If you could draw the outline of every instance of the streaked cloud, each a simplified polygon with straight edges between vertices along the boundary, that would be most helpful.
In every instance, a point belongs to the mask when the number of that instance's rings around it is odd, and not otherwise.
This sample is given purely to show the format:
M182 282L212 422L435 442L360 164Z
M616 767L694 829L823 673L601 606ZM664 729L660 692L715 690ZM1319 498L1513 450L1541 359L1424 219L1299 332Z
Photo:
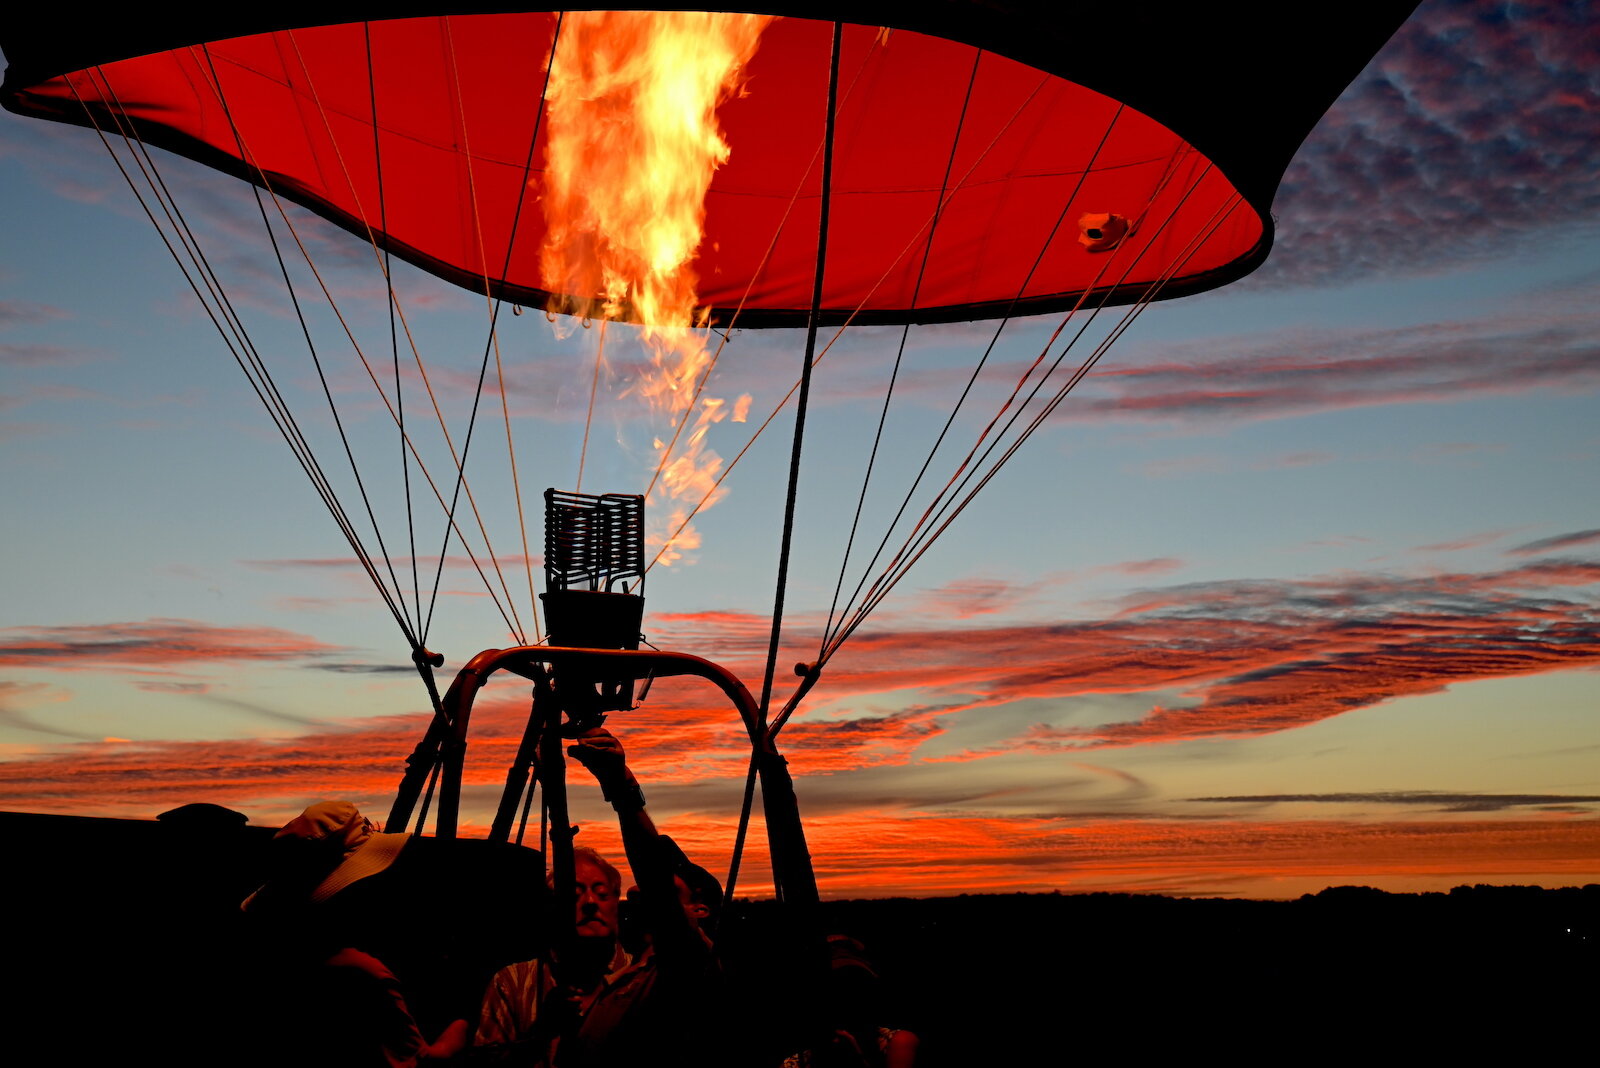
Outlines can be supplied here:
M1507 553L1513 555L1530 555L1600 543L1600 529L1588 529L1531 541L1509 549Z
M1575 668L1600 663L1600 604L1577 590L1600 581L1600 563L1556 559L1494 572L1413 575L1347 574L1302 581L1268 580L1182 584L1129 594L1113 617L1087 621L962 628L897 627L862 630L830 665L810 711L790 723L783 738L798 771L817 775L929 761L971 760L1021 752L1070 751L1273 733L1461 682ZM176 620L92 627L12 628L0 650L0 661L17 667L148 672L212 662L298 660L344 672L406 675L409 666L331 659L335 650L311 639L270 628L220 628ZM639 732L641 766L666 783L738 774L746 745L732 712L683 681L660 680L647 704L629 716L629 728ZM1187 694L1183 706L1155 706L1133 720L1099 724L1034 722L992 746L934 757L923 750L966 713L1029 701L1048 703L1092 694ZM758 678L768 621L752 613L710 612L656 616L660 641L709 651L747 678ZM368 762L392 760L396 720L352 723L340 732L337 762L353 774ZM527 713L521 702L489 703L476 714L474 732L509 756ZM268 708L239 709L303 725L304 721ZM797 628L791 640L803 648L817 637ZM408 733L419 734L424 719L412 718ZM923 692L929 699L907 702L906 692Z
M0 366L21 367L41 367L80 363L87 359L86 353L79 349L55 344L0 342Z
M1584 881L1593 870L1593 851L1600 842L1600 821L1589 819L1516 820L1456 822L1254 821L1188 822L1131 819L1083 825L1067 820L1040 818L983 818L910 815L888 810L808 821L807 834L825 894L952 894L978 885L996 891L1056 888L1195 893L1262 893L1304 880L1307 887L1381 878L1392 884L1439 888L1480 876L1508 882Z
M63 309L47 304L29 301L0 300L0 329L21 326L35 325L67 318L69 313Z
M159 680L137 680L132 684L138 689L148 692L190 696L206 694L211 688L211 684L202 682L178 682Z
M18 669L69 671L124 671L161 673L176 668L191 668L208 664L248 661L282 662L318 658L338 650L315 639L277 628L254 626L230 627L191 620L154 619L143 621L0 629L0 665Z
M1447 541L1415 546L1413 552L1450 552L1463 551L1484 546L1507 536L1513 532L1509 527L1473 533Z
M0 680L0 730L16 730L47 735L75 741L89 740L96 736L53 722L39 719L35 715L13 706L17 703L36 705L41 703L60 704L71 696L43 683L27 683Z
M1296 803L1342 804L1373 804L1429 807L1450 812L1492 812L1521 807L1546 807L1559 806L1577 811L1587 811L1576 807L1600 802L1600 795L1457 793L1437 791L1388 791L1384 792L1254 795L1197 797L1186 800L1198 802L1262 805Z
M393 674L408 675L415 674L417 670L415 666L410 664L390 663L336 662L323 662L316 665L320 670L350 674Z
M1503 442L1441 442L1419 447L1413 454L1414 459L1425 462L1456 458L1486 453L1497 454L1506 452L1508 445Z
M920 596L913 610L924 611L941 618L971 619L979 616L1001 613L1019 607L1035 597L1051 583L1043 580L1029 583L1019 583L997 577L973 577L949 582Z
M1160 362L1136 362L1095 373L1080 396L1061 410L1068 419L1203 420L1275 419L1312 412L1395 404L1452 403L1474 397L1520 393L1538 389L1593 389L1600 384L1600 314L1592 308L1551 309L1547 314L1518 313L1501 317L1381 330L1290 332L1220 339L1183 346L1168 345Z
M1600 582L1600 563L1551 561L1511 571L1412 578L1372 576L1304 582L1216 583L1170 589L1136 602L1128 619L1146 634L1151 657L1166 655L1198 674L1209 659L1222 669L1188 691L1196 703L1186 707L1156 707L1138 721L1094 727L1036 725L1014 744L1042 750L1112 747L1211 737L1234 737L1288 730L1404 696L1434 693L1461 682L1584 667L1600 663L1600 625L1595 598L1566 589Z
M1104 572L1133 576L1159 575L1181 569L1184 565L1183 560L1172 557L1162 557L1149 559L1123 562L1103 566L1097 570Z

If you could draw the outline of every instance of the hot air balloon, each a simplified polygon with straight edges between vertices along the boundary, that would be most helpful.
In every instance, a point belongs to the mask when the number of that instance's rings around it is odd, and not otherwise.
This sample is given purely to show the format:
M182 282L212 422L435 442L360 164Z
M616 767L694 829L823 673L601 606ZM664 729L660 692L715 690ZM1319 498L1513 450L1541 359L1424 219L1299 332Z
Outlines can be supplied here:
M737 84L714 100L726 147L700 200L704 234L679 256L697 283L695 329L805 328L795 391L796 435L771 650L759 698L725 668L686 654L638 649L639 586L651 562L642 554L638 495L552 494L547 515L546 564L551 640L480 653L440 695L431 676L439 661L397 587L358 543L350 513L327 501L399 621L436 708L432 727L412 757L388 829L405 829L438 774L438 834L454 834L472 697L491 672L510 669L534 681L536 712L494 822L494 837L510 836L536 747L553 825L566 828L560 732L631 706L642 679L681 673L709 679L740 712L762 782L778 888L789 902L817 898L793 789L774 739L837 649L1146 304L1217 288L1256 269L1273 245L1272 195L1293 154L1323 113L1415 4L1369 3L1324 20L1314 41L1292 39L1254 8L1137 1L1110 8L963 1L924 5L772 6L733 61ZM562 120L552 107L552 81L592 56L589 17L479 5L396 4L381 8L291 5L160 18L133 8L84 17L41 7L7 15L0 41L10 62L0 100L12 112L92 128L107 142L320 493L320 475L162 181L153 148L165 149L253 184L273 253L295 257L284 201L302 206L390 256L486 297L490 335L503 307L658 326L637 289L613 286L585 259L551 260L550 250L609 240L603 227L575 237L549 207L562 197L550 159ZM806 396L829 331L847 326L995 322L1047 314L1062 325L920 516L911 506L900 546L881 545L781 707L772 693ZM1104 339L1067 358L1084 322L1105 314ZM689 399L660 460L667 464L695 404ZM460 479L440 491L453 530ZM625 172L639 160L614 151L607 163Z

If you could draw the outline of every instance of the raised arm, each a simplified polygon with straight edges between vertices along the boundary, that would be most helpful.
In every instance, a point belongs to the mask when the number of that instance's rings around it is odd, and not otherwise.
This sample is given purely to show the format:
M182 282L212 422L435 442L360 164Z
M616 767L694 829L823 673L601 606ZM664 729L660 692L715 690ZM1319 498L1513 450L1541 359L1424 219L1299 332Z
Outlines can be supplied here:
M591 772L616 813L628 861L644 898L646 925L655 943L656 952L670 958L683 954L695 958L703 957L709 948L686 910L674 876L671 851L646 810L643 792L635 775L628 766L623 746L615 736L601 727L582 733L567 753Z

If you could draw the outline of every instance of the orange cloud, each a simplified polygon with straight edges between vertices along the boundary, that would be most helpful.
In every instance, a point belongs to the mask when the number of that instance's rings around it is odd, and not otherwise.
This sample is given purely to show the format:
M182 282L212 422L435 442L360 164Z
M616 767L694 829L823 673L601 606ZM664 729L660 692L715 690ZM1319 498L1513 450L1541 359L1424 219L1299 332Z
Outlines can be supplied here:
M1108 619L959 629L893 628L861 632L829 667L815 705L788 724L780 741L796 772L825 888L836 895L1070 886L1162 889L1178 870L1192 893L1265 878L1274 870L1302 880L1538 878L1577 873L1595 855L1594 819L1550 811L1545 819L1457 822L1464 812L1399 823L1129 819L1134 809L1103 804L1091 815L1041 801L1038 818L946 814L944 808L997 794L994 782L899 788L876 776L890 768L1021 752L1112 747L1275 732L1463 681L1567 669L1600 663L1594 598L1580 591L1600 579L1600 564L1547 558L1499 572L1419 575L1346 574L1308 580L1194 583L1141 592ZM313 799L344 796L383 812L428 717L419 712L310 727L293 739L73 744L0 764L0 807L142 816L205 799L243 809L262 822L279 822ZM748 754L741 724L716 693L697 680L663 679L643 706L612 718L662 820L715 855L725 855ZM326 646L288 632L160 620L110 626L12 629L0 657L16 665L133 671L216 659L305 659L317 668L368 669L331 660ZM1193 706L1158 708L1128 723L1017 726L1017 736L953 756L931 758L922 749L968 713L1021 701L1176 690L1193 699ZM527 716L526 690L495 684L475 709L463 805L467 822L486 823ZM767 621L755 615L720 612L653 617L659 644L705 650L751 679L760 671ZM609 813L579 808L591 839L605 836ZM799 646L816 640L815 629L790 631ZM233 700L211 692L194 700Z
M337 649L312 638L272 627L229 627L182 619L153 619L148 621L41 627L16 627L0 629L0 666L63 671L115 670L164 675L160 668L189 667L207 663L247 661L279 662L315 658Z

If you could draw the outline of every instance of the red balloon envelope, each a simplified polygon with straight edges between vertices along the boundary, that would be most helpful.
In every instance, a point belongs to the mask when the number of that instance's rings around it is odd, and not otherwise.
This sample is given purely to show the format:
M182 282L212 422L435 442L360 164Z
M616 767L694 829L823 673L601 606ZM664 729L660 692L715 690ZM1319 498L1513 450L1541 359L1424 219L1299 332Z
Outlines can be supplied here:
M832 18L845 18L824 309L826 321L933 322L1069 308L1086 293L1120 303L1210 289L1254 270L1271 246L1270 202L1285 166L1317 119L1414 4L1370 4L1324 26L1314 46L1279 40L1276 29L1214 5L1130 2L1078 16L1063 4L950 2L903 10L894 5L792 6L765 31L742 93L718 111L732 153L706 197L706 234L695 265L702 302L746 326L800 325L811 302ZM395 4L383 8L286 4L252 14L204 14L178 23L102 14L91 26L73 12L9 15L0 40L11 63L0 98L11 111L114 130L128 121L142 139L263 185L445 279L526 305L546 305L538 258L545 222L525 187L537 192L543 160L538 105L557 16L548 12L450 13L450 5Z

